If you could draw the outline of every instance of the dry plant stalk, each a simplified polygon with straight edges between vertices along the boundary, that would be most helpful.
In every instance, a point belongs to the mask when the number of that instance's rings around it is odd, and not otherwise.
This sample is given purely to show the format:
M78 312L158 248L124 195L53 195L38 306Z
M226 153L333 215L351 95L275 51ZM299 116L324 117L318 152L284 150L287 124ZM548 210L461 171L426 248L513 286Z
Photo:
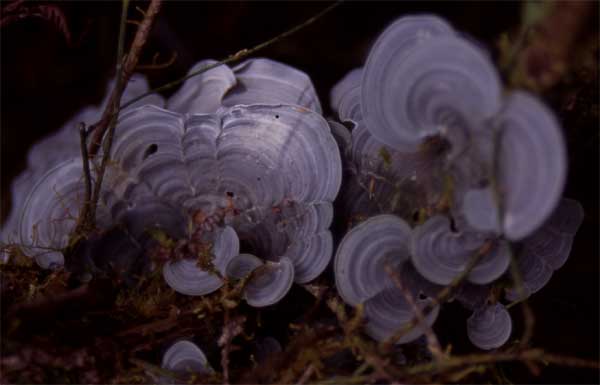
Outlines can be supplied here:
M101 119L90 128L90 132L93 131L93 136L89 148L89 155L92 159L96 156L103 138L111 123L117 119L120 100L128 82L134 71L138 63L142 49L145 44L153 22L161 7L161 0L151 0L147 10L142 21L139 25L130 49L125 58L121 66L121 57L117 58L120 67L117 76L121 76L110 96L109 101L102 115Z

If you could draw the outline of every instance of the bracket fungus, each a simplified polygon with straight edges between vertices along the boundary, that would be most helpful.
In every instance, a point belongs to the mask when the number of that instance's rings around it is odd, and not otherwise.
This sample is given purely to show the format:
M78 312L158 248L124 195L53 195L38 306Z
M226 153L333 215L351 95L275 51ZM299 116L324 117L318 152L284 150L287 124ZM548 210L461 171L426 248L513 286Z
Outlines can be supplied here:
M98 210L97 223L101 230L116 224L123 226L145 251L146 262L164 261L163 274L166 282L175 290L185 295L204 295L221 287L228 265L245 247L265 261L260 274L253 275L245 290L248 303L257 306L271 305L283 297L293 282L305 283L317 277L326 267L333 252L333 241L329 229L333 216L332 203L340 187L342 174L339 150L326 121L318 112L320 105L309 78L298 70L266 59L254 59L231 69L219 66L187 81L179 92L166 102L167 107L187 112L183 114L151 105L128 109L119 116ZM63 264L61 253L75 224L83 199L83 178L81 162L74 154L78 148L74 142L70 158L51 169L27 195L25 207L14 208L20 213L19 236L21 243L31 245L27 250L44 267Z
M406 301L385 270L387 265L401 274L404 263L409 261L411 230L406 222L394 215L380 215L371 218L353 228L343 239L336 254L334 267L337 291L347 304L356 306L364 302L366 321L366 332L374 338L380 340L387 338L412 320L413 312L410 304ZM409 342L419 337L423 332L422 327L418 327L399 339L399 343ZM429 324L433 323L437 317L438 307L436 306L426 319ZM417 306L423 308L431 303L431 299L424 298L418 300ZM415 297L419 297L419 287L411 284L409 289Z
M507 342L512 330L512 321L510 315L504 306L500 303L477 308L467 321L467 334L470 341L476 346L484 350L488 350L500 347Z
M80 156L80 135L78 129L80 121L89 124L98 120L109 101L109 95L106 91L106 96L99 106L89 106L80 111L58 130L42 139L33 145L27 154L27 168L15 178L11 186L11 209L0 233L0 240L7 244L18 242L30 244L30 240L24 241L20 239L19 226L25 201L36 184L43 178L49 178L45 175L51 169L61 163ZM148 91L149 87L145 77L135 73L130 79L123 94L123 99L130 99ZM154 94L145 99L129 106L126 110L148 104L160 106L164 105L164 99L159 95ZM63 258L47 249L50 259L60 260ZM112 80L106 87L107 91L115 87L116 82ZM82 170L80 165L78 180L82 175ZM42 267L48 264L42 261ZM76 167L75 163L69 167ZM69 184L73 181L64 181ZM69 206L75 203L68 202Z
M479 315L469 321L473 344L481 347L502 345L510 333L510 324L490 342L476 332L484 323L475 325L473 319L490 320L491 309L486 300L495 282L508 274L512 242L521 242L528 255L519 255L519 261L531 293L549 278L553 269L540 254L547 243L537 232L559 203L566 177L566 149L560 126L553 113L534 96L523 91L514 91L504 96L500 78L489 55L477 44L458 33L445 21L433 15L404 16L387 27L372 46L363 68L352 70L331 90L330 103L340 123L335 124L336 137L344 155L345 183L340 199L350 225L358 223L344 238L336 255L335 270L337 287L343 299L352 306L365 301L365 309L375 308L367 302L375 295L396 300L387 302L389 316L392 308L403 312L402 298L383 292L386 279L377 256L401 256L422 276L433 285L448 285L463 273L478 252L480 257L461 285L458 296L468 297L471 290L483 299L472 309ZM369 252L373 257L362 256L363 249L395 227L384 229L377 225L381 221L402 221L404 230L395 232L396 242L381 242ZM556 258L565 261L576 226L560 232ZM386 323L381 311L369 311L366 328L373 337L382 338L373 328L383 330ZM414 290L427 291L417 279ZM398 243L407 248L399 254Z
M332 91L332 105L342 121L351 121L355 126L352 135L352 158L357 165L365 165L361 155L378 164L373 148L385 148L391 155L390 159L404 159L390 164L406 163L407 154L423 153L424 144L436 136L447 148L427 154L431 162L443 163L429 168L430 172L441 169L454 178L455 188L464 195L456 198L470 227L483 231L495 231L514 241L522 239L534 231L550 214L560 198L566 175L566 155L561 130L553 114L532 95L519 90L502 99L500 81L492 62L483 50L456 32L444 21L434 16L423 15L404 17L393 23L383 32L371 49L364 68L350 73ZM489 189L492 177L497 179L500 202L495 202L490 194L470 192L486 185ZM498 159L490 159L490 147L478 148L482 143L481 136L486 137L495 132ZM484 176L465 176L463 169L480 168L483 164L487 170ZM413 166L413 174L427 174L427 170ZM489 214L498 211L498 220ZM376 171L372 164L368 169Z
M237 105L264 104L286 104L300 106L321 113L321 106L313 85L309 77L303 72L279 62L262 58L247 60L232 68L222 65L218 66L187 80L177 92L169 98L166 104L166 108L173 111L184 113L207 113L214 112L222 106L231 107ZM189 74L218 63L212 60L205 60L198 63L190 69Z
M244 289L244 297L247 303L255 307L263 307L278 302L289 290L294 280L294 265L287 257L283 257L280 261L276 262L267 261L266 263L259 258L251 254L240 254L231 260L226 268L226 274L229 278L236 279L242 279L248 277L252 274L252 278L247 284Z
M533 234L523 240L517 261L523 277L524 294L528 296L540 290L550 279L554 271L563 266L570 254L574 237L583 221L584 214L582 206L575 200L563 198L549 219ZM512 288L507 290L506 297L510 300L516 300L520 299L518 291Z
M430 218L423 224L416 227L413 233L411 254L413 264L419 273L432 282L442 285L450 284L466 267L470 260L488 241L481 234L473 233L456 233L451 231L449 218L438 215ZM492 240L490 250L486 250L484 257L472 270L467 278L471 283L482 284L489 283L500 277L506 270L510 261L509 251L505 241L499 240Z
M170 346L163 355L162 360L161 367L178 375L211 374L213 370L202 350L195 344L186 340L181 340ZM165 378L164 376L160 379L160 383L176 383L173 379Z

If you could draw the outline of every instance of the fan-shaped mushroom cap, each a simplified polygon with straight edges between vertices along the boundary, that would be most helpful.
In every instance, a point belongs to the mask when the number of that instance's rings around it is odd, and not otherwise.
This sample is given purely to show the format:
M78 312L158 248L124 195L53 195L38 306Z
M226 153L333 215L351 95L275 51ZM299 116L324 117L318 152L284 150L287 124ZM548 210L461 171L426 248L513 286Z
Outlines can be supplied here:
M234 74L227 65L219 65L195 76L186 80L180 88L167 100L166 105L167 109L181 113L212 113L217 111L221 107L223 95L236 84L236 79ZM214 60L202 60L194 65L188 72L188 74L199 71L209 66L215 65L218 62Z
M44 268L49 268L53 265L61 266L64 262L62 254L59 250L67 246L69 235L76 224L80 208L85 198L83 176L81 160L75 159L58 164L43 175L29 192L23 204L18 226L20 243L26 246L24 250L28 256L35 257L38 264ZM103 207L99 207L99 218L105 215Z
M358 68L353 70L352 70L333 87L330 93L330 103L333 110L337 113L340 120L343 121L351 121L356 122L363 119L360 105L361 99L361 84L363 73L363 68Z
M392 215L380 215L371 218L361 223L349 231L342 240L336 253L334 266L337 290L346 303L355 306L367 300L383 290L386 282L391 282L385 270L385 264L389 263L397 267L409 259L409 250L411 231L410 227L401 219Z
M533 254L524 254L518 257L518 264L523 282L524 297L522 297L516 288L507 289L506 294L506 298L509 300L514 301L526 298L539 290L549 282L553 273L553 269L542 260L538 258Z
M504 220L504 233L510 240L519 240L530 234L536 229L550 216L557 205L563 190L566 177L566 149L560 127L553 113L535 97L523 92L514 92L508 100L505 108L500 117L501 136L500 149L499 182L503 190Z
M564 186L566 175L566 150L560 127L552 112L535 97L524 92L514 92L507 100L504 108L494 122L499 130L499 157L496 171L500 193L500 205L504 215L500 220L502 224L501 230L508 239L515 241L525 238L538 228L550 215L558 203ZM497 205L493 200L490 188L485 190L468 192L465 197L463 210L470 225L483 231L494 230L497 226Z
M563 266L567 259L570 253L574 237L579 228L583 222L584 214L583 208L579 202L571 199L563 198L551 216L541 228L523 241L524 245L522 254L533 254L544 261L555 270Z
M213 371L205 355L199 347L193 343L189 341L182 340L175 343L164 353L161 366L163 368L170 371L183 374L188 373L211 374Z
M242 279L250 274L259 267L263 265L263 261L259 258L251 254L243 253L236 256L230 260L225 269L227 277L235 279Z
M468 337L473 344L481 349L488 350L497 348L503 345L509 339L512 329L512 321L510 315L506 309L502 304L498 303L497 304L484 306L474 311L472 315L467 321L467 333Z
M304 283L312 280L323 271L329 262L333 249L333 239L328 229L333 218L333 206L328 202L308 204L286 202L272 209L267 213L259 224L246 231L240 226L240 236L251 244L257 255L269 260L278 260L282 255L288 258L294 263L295 271L295 282Z
M167 109L183 113L215 113L220 106L232 107L238 105L265 104L277 105L282 104L298 105L320 113L321 107L315 90L309 77L304 73L294 68L272 60L260 58L247 60L231 69L225 65L221 65L186 80L182 87L167 101ZM218 63L213 60L204 60L193 66L189 74Z
M296 274L287 274L301 283L315 278L326 266L334 249L329 228L332 217L331 202L337 193L341 180L341 162L337 147L326 122L316 113L293 106L268 106L254 105L225 109L215 115L193 115L188 117L155 108L143 108L123 116L118 126L113 157L116 163L112 185L118 196L112 200L130 202L151 197L184 207L191 213L200 210L208 215L232 203L239 214L228 213L221 219L239 230L244 238L263 238L261 257L277 260L282 257L290 257ZM189 273L203 275L191 286L190 281L173 288L187 294L201 295L220 287L221 279L207 273L201 274L194 261L183 260L176 263L182 281L190 279ZM165 271L167 282L175 284L169 266Z
M584 215L582 206L576 201L569 199L562 199L552 215L543 226L523 241L522 248L517 258L518 265L522 275L523 287L526 296L533 294L546 285L552 276L553 272L564 265L570 253L574 237L583 220ZM517 300L521 297L515 288L507 290L506 297L510 300Z
M83 109L74 116L57 131L36 142L30 149L27 155L27 169L14 180L11 187L11 193L12 203L9 215L2 228L0 239L5 242L10 243L18 241L18 227L24 203L37 182L52 168L61 163L80 156L80 148L79 123L83 122L89 126L99 120L104 109L109 100L109 96L107 91L106 96L99 106L90 106ZM148 82L144 76L137 74L133 74L122 96L122 100L126 101L142 94L149 90ZM160 95L154 94L130 106L126 110L132 109L144 104L152 104L161 107L165 102ZM114 88L115 79L107 84L107 90Z
M498 203L496 202L492 187L480 189L474 189L466 191L462 199L463 209L462 213L467 223L473 228L482 232L501 233L501 222L498 211Z
M174 262L167 262L163 268L163 276L168 285L178 292L183 294L196 296L210 293L221 287L223 283L221 277L225 275L225 269L232 258L239 254L239 241L234 229L230 227L226 227L221 230L217 230L215 236L214 244L211 252L213 256L212 263L220 276L213 272L204 270L198 266L198 261L193 259L184 259Z
M394 215L380 215L371 218L353 228L343 239L336 254L334 267L337 291L346 303L355 306L364 302L367 319L366 331L374 338L379 339L387 338L405 324L411 321L413 316L412 310L404 300L402 294L394 288L390 278L385 270L387 264L400 271L404 262L409 259L409 252L411 229L404 221ZM423 333L418 327L402 339L399 343L407 342L416 338ZM432 324L437 315L437 308L429 314L427 322ZM419 300L419 305L423 307L430 302ZM410 290L417 292L417 288L411 286Z
M263 58L257 58L248 60L232 68L239 83L226 94L222 104L230 107L237 105L259 104L289 104L301 106L321 114L321 105L311 80L305 73L283 63Z
M318 114L298 106L284 105L251 105L223 109L215 114L182 115L152 106L146 106L127 111L121 117L117 126L101 202L110 209L111 220L124 224L133 237L140 241L147 250L157 243L146 230L159 229L172 238L182 240L190 236L213 234L214 271L203 271L192 258L168 262L164 267L164 278L176 291L191 295L202 295L217 289L222 283L221 277L229 260L239 254L238 229L245 235L262 231L271 232L264 257L274 260L272 267L281 265L282 277L286 293L290 279L305 282L314 278L323 271L331 257L333 243L329 227L333 214L332 203L341 184L341 162L336 143L325 120ZM42 205L42 201L55 185L81 193L82 175L80 160L76 159L67 167L54 170L50 182L44 181L29 201L28 212L20 228L23 239L32 238L41 210L49 210L53 205ZM39 246L63 247L77 216L75 212L68 228L56 228L56 223L47 222L41 232L47 244ZM81 200L71 196L68 203L78 210L81 206Z
M365 66L362 85L362 111L367 127L377 139L399 150L413 151L425 137L440 134L448 137L451 142L463 141L467 129L478 129L481 120L494 114L500 108L500 81L493 65L488 56L472 43L455 35L451 28L441 19L431 16L405 17L394 23L383 32L371 50Z
M240 254L231 260L226 269L227 276L236 279L241 279L252 273L254 273L244 288L244 296L249 305L256 307L262 307L271 305L282 299L291 287L294 280L294 265L287 257L283 257L277 262L268 261L264 264L262 260L251 254Z
M262 307L271 305L281 300L287 293L290 289L294 281L294 266L288 258L283 257L277 262L268 261L263 265L258 267L244 289L244 296L249 305L256 307Z
M34 171L27 168L13 180L10 190L11 192L11 208L8 216L2 226L0 233L0 242L7 244L11 244L19 241L19 223L24 203L34 185L39 179L33 179ZM0 260L6 260L8 257L8 253L4 250L0 250Z
M342 124L338 122L332 120L328 120L331 132L340 148L340 152L343 158L348 158L348 152L352 146L352 136L349 130Z
M339 152L325 120L316 113L294 106L277 106L251 105L222 110L218 115L193 115L188 118L153 107L145 107L124 115L120 121L116 131L112 157L118 164L119 168L127 173L130 181L144 180L142 184L149 187L153 195L163 196L182 204L207 190L216 193L231 192L237 199L246 199L242 206L272 206L286 198L301 202L331 201L336 195L341 182L341 162Z
M464 270L477 251L483 246L486 241L485 237L479 234L471 233L456 233L452 232L449 219L441 215L437 215L428 219L425 223L415 228L413 234L411 255L413 264L419 273L429 280L438 284L447 285ZM502 241L495 241L492 247L473 269L468 277L469 281L479 284L489 283L502 275L506 270L510 261L510 255L506 243Z

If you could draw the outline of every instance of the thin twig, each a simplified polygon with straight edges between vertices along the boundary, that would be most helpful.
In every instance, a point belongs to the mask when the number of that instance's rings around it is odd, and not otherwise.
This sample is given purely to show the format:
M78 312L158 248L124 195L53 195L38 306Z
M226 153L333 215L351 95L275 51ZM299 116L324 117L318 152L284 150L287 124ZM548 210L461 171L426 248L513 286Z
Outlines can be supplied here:
M422 327L427 340L427 345L432 354L437 361L442 361L445 357L442 349L437 337L427 322L422 310L417 304L413 295L404 284L398 273L394 270L390 264L386 262L385 266L385 270L392 280L395 285L400 291L413 312L415 317L418 321L418 325Z
M108 105L99 121L89 129L94 132L89 149L90 158L94 158L98 151L103 138L111 122L116 120L119 110L120 99L131 76L137 65L141 51L147 39L154 20L160 9L161 4L161 0L152 0L145 14L144 18L138 28L130 49L123 63L122 56L117 56L117 83L111 94ZM121 33L125 30L126 14L121 18ZM124 7L126 7L128 0L124 0ZM121 42L122 36L119 37Z
M474 354L459 356L452 356L441 362L431 362L410 367L405 370L408 375L415 375L427 373L440 373L453 368L472 365L512 361L533 362L546 362L558 365L584 368L595 369L600 368L599 363L595 361L572 357L553 354L546 354L542 349L530 349L513 352L501 352Z
M592 360L584 359L577 357L565 356L557 354L551 353L545 353L542 358L542 360L548 363L556 365L571 367L593 369L600 370L600 363L596 360Z
M120 106L121 110L150 95L170 89L184 82L185 80L203 73L221 65L228 64L243 59L280 41L308 26L312 24L341 4L344 0L338 0L302 23L266 41L248 49L243 49L218 62L206 66L179 79L149 91L126 102Z
M80 147L84 177L84 203L75 228L74 234L82 234L82 226L89 224L90 207L92 200L92 185L89 161L87 149L87 136L85 124L86 123L82 122L79 125L80 143Z
M137 31L128 54L123 59L123 50L128 3L128 0L124 0L122 10L117 59L117 79L115 87L112 92L107 106L103 113L102 117L90 130L95 129L89 148L89 157L92 158L96 155L103 138L106 132L106 137L103 143L103 155L100 167L97 173L88 218L92 223L88 226L93 227L93 222L95 219L95 214L100 195L103 179L108 162L118 116L120 100L126 86L138 62L141 51L146 41L154 19L160 9L161 0L152 0L149 6L144 18Z

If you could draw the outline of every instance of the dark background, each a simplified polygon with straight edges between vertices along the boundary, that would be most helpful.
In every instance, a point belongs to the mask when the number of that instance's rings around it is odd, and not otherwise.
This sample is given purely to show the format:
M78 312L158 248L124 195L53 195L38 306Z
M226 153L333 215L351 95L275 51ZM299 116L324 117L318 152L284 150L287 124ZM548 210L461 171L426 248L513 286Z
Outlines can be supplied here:
M72 36L71 45L53 24L38 18L25 19L1 28L1 217L5 218L10 207L10 181L26 167L26 154L31 144L60 127L83 106L100 103L107 82L113 76L120 7L119 2L65 2L59 3ZM542 95L559 115L568 143L570 158L570 172L565 195L581 201L587 215L575 241L570 259L543 290L530 299L537 320L533 343L549 351L598 360L599 336L598 154L599 130L597 118L597 75L593 83L581 86L591 95L589 102L596 105L596 117L585 116L576 110L566 111L563 105L565 92L573 91L564 86L558 86ZM344 4L314 24L257 54L295 66L310 75L328 114L328 91L348 71L362 64L371 43L389 22L406 13L436 13L448 19L455 28L477 38L497 56L497 42L501 33L514 31L520 22L521 2L350 2ZM165 2L158 17L140 63L149 64L154 54L159 52L159 62L164 62L176 51L178 59L169 68L144 71L153 87L183 76L196 61L208 58L221 59L244 48L249 48L301 22L329 4L324 2ZM599 381L597 372L549 366L544 368L540 377L531 377L522 365L510 365L505 371L513 382L564 383L595 383ZM456 322L451 315L442 313L436 324L436 330L456 328L456 334L465 334L463 320ZM585 28L588 36L598 36L598 19ZM134 6L144 4L132 3L129 19L141 19ZM128 31L129 42L137 27L129 24ZM511 312L519 325L520 312L515 307Z

